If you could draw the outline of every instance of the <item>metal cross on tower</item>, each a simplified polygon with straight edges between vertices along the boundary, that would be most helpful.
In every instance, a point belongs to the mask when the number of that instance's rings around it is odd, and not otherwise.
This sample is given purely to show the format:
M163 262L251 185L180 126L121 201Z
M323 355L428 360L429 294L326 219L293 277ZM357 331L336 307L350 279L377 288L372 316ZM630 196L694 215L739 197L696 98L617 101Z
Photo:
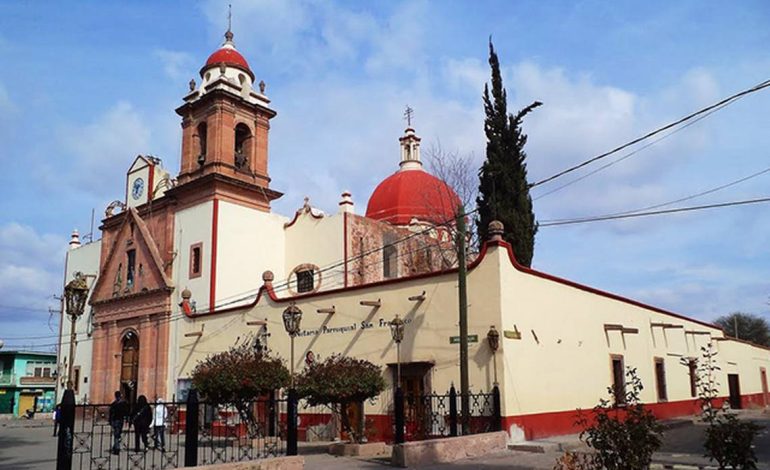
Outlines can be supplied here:
M406 119L409 127L411 127L411 121L414 111L407 103L406 109L404 113L404 119Z
M232 11L232 5L230 4L228 4L228 31L231 31L231 27Z

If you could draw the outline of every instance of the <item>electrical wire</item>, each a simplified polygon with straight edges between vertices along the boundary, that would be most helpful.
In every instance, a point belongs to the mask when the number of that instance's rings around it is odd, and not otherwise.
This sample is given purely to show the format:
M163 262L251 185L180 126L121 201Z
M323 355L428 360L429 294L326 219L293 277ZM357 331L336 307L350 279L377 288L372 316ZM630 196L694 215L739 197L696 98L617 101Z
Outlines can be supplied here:
M675 121L665 125L631 141L617 147L609 151L591 158L532 184L528 187L533 188L549 182L582 168L594 162L612 155L661 133L700 116L713 110L722 109L747 95L754 93L770 86L770 80L766 80L752 87L734 94L715 103L685 116Z
M545 227L566 225L611 220L650 216L694 211L708 209L720 208L770 202L770 197L764 197L753 199L704 205L655 211L641 212L627 214L607 216L599 216L591 218L585 218L538 224L541 227Z
M549 224L555 222L570 221L588 219L593 219L597 217L606 217L630 214L656 209L687 201L723 190L770 172L770 167L763 170L719 186L687 196L666 202L652 205L636 209L606 214L598 216L593 216L573 218L547 219L538 222L542 224Z

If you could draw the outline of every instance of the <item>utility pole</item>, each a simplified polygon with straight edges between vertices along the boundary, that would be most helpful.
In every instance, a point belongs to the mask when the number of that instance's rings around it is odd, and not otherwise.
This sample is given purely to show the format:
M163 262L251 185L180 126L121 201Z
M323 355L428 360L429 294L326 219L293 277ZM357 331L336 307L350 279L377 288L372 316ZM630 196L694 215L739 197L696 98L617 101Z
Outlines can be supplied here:
M467 307L467 277L466 254L466 237L465 214L464 207L460 204L457 209L456 221L457 233L456 245L458 256L458 287L459 309L460 365L461 407L461 412L462 434L467 435L469 431L468 422L470 413L469 390L468 355L468 330Z

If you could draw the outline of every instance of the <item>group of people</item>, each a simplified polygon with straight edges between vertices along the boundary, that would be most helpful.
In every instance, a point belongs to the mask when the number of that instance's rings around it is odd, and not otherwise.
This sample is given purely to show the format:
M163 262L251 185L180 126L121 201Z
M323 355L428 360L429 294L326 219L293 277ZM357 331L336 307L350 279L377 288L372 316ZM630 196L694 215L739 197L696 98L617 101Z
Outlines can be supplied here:
M138 397L133 411L128 403L124 400L120 392L116 391L114 401L110 404L108 419L113 432L112 454L119 454L122 434L126 420L134 427L135 441L134 452L140 452L140 439L144 446L144 450L149 449L148 436L151 426L153 431L154 447L165 453L165 426L168 416L168 409L160 398L156 400L152 408L143 394Z

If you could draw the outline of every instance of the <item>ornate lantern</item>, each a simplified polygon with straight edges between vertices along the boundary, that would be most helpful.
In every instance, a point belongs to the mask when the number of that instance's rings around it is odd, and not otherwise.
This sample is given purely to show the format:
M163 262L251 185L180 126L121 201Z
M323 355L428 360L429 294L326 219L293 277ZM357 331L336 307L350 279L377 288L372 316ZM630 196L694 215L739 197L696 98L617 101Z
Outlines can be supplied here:
M302 311L293 303L283 311L282 317L285 329L290 336L293 337L299 333L300 329L300 324L302 316Z
M86 278L82 273L78 272L75 275L74 279L67 284L64 289L64 294L67 314L73 318L77 318L83 314L89 290L86 280Z
M405 324L403 320L397 315L395 317L389 324L393 341L398 344L400 344L404 338Z
M494 325L489 328L490 329L487 334L487 339L490 349L494 354L499 348L499 342L500 336Z

